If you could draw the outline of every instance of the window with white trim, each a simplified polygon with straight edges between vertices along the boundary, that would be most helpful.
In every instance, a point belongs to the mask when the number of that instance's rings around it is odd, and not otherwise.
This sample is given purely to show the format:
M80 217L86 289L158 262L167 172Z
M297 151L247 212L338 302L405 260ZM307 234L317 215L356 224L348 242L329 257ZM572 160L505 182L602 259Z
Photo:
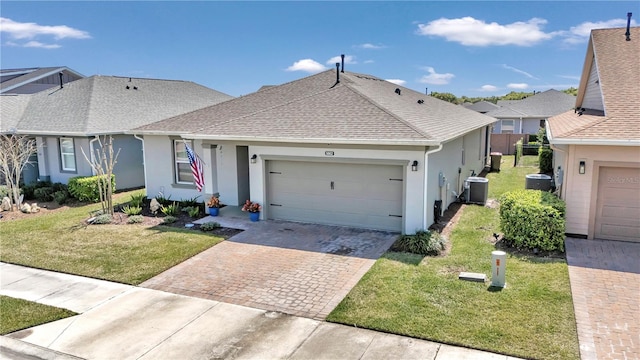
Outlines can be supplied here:
M62 171L76 171L75 154L74 146L74 142L72 138L60 138L59 141Z
M179 184L193 184L193 177L191 168L189 160L187 154L184 140L173 140L174 158L174 164L175 182ZM189 146L193 148L191 141L185 141Z
M514 129L515 121L513 120L501 120L501 133L506 134L510 134L514 133Z

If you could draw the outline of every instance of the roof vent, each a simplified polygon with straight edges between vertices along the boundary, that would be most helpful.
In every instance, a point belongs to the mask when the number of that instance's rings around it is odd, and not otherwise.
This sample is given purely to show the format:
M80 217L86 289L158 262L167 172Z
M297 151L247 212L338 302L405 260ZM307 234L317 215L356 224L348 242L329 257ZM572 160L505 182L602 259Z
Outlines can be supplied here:
M344 63L345 55L343 54L341 54L341 72L344 73Z
M340 63L336 63L336 84L340 82Z
M64 88L63 87L63 72L59 72L60 85L60 89Z
M401 89L400 88L396 88L395 91L396 94L401 95Z
M126 88L127 90L131 88L127 85Z
M424 102L424 100L422 99L420 99L418 100L417 101L418 104L423 104Z
M626 41L630 41L631 40L630 35L630 23L632 15L631 11L630 13L629 11L627 14L627 21L626 34L625 32L626 37Z
M136 86L133 87L134 90L138 90L138 87Z

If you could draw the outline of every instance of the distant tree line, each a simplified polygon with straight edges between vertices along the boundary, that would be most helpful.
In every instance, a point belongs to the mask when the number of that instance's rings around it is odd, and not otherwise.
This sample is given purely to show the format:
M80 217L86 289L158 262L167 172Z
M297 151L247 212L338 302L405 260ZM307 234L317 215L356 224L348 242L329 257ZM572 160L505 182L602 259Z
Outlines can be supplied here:
M535 94L534 92L519 92L514 91L502 96L478 97L470 97L464 96L458 97L451 93L431 92L430 96L449 102L456 104L471 103L475 103L481 101L485 101L490 102L496 104L498 100L520 100ZM561 91L571 95L576 96L578 89L573 87Z

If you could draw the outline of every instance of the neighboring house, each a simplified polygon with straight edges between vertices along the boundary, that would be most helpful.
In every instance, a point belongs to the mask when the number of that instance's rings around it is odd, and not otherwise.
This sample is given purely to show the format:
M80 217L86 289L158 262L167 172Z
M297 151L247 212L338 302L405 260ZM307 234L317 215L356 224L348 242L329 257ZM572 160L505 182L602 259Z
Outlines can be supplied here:
M638 63L640 56L640 27L630 28L630 41L625 41L625 28L592 30L575 105L576 109L548 119L547 132L554 154L554 165L556 180L561 196L566 202L566 232L573 236L613 240L640 241L640 69Z
M46 67L44 68L4 69L0 70L0 94L32 94L52 88L59 87L61 83L64 84L86 77L85 76L73 70L66 67Z
M168 118L227 100L233 97L191 82L107 76L92 76L34 94L26 95L0 95L1 116L0 132L27 135L35 138L38 146L38 154L33 160L35 167L27 166L27 172L23 174L25 183L38 179L66 183L71 177L92 175L92 168L85 158L95 156L95 150L99 144L98 137L111 134L114 139L114 151L120 151L114 170L117 189L144 187L143 141L125 133L129 129Z
M495 119L399 86L373 76L330 70L285 84L264 88L254 93L196 111L135 129L129 133L144 136L147 194L154 197L159 191L175 200L192 198L203 194L196 191L185 152L186 141L204 161L205 194L219 194L223 204L237 206L250 199L263 205L262 218L351 226L413 233L434 223L435 201L441 201L443 210L458 197L468 176L483 170L487 161L490 126Z
M473 103L467 103L461 104L468 109L479 112L480 113L485 114L490 111L495 110L500 108L499 106L490 102L484 100Z
M546 119L550 117L564 112L571 109L575 106L576 97L553 89L551 89L520 100L515 101L501 102L502 105L498 108L487 112L486 115L494 117L498 120L494 126L493 133L498 134L537 134L540 128L544 126Z

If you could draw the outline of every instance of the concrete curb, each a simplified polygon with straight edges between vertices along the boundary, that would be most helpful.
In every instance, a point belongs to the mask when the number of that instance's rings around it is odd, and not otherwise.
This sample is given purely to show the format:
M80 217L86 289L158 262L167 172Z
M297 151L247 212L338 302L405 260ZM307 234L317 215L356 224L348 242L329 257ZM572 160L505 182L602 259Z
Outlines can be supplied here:
M17 360L83 360L83 358L78 357L39 346L15 339L4 336L0 336L0 356L2 359Z

